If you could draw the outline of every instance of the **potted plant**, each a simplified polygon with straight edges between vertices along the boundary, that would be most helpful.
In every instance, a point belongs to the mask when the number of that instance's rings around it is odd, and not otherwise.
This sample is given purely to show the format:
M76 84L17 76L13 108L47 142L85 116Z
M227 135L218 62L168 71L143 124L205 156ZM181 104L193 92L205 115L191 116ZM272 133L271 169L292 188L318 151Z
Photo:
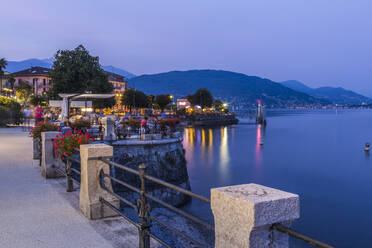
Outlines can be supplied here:
M36 122L35 127L32 128L30 132L30 135L33 139L33 159L41 159L41 134L42 132L53 131L59 131L60 129L60 127L52 123L51 123L47 120L44 121Z

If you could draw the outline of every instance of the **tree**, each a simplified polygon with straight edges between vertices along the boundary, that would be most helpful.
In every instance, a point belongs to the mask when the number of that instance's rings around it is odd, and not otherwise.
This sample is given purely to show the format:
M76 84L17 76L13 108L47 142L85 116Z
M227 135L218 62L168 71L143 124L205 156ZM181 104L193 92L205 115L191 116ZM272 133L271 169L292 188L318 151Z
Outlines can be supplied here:
M46 97L43 96L33 95L30 97L30 101L29 102L33 105L35 106L40 105L46 105L45 102L47 101Z
M203 108L212 106L214 100L212 94L207 89L203 88L196 90L195 94L191 95L190 97L190 94L187 98L193 106L198 105L199 105Z
M97 93L110 93L113 91L113 87L111 83L109 83L108 78L102 69L99 63L99 57L92 57L89 53L82 45L80 45L73 50L58 50L56 54L52 69L49 73L52 87L48 93L49 97L54 99L57 98L59 93L82 93L86 92Z
M4 71L7 66L8 63L5 58L0 58L0 76L4 75Z
M110 108L114 106L115 104L115 100L113 96L112 98L102 99L98 99L94 100L92 104L94 109Z
M10 87L13 91L14 89L14 85L16 80L12 74L11 73L8 77L8 81L10 85Z
M151 94L149 96L148 94L149 103L149 107L150 105L153 109L154 107L155 102L156 104L155 100L155 96Z
M161 110L164 111L164 110L168 104L169 104L173 101L172 100L170 95L157 95L155 98L155 103L158 104Z
M215 100L213 104L213 106L215 109L215 110L220 112L224 110L224 106L222 101L218 100Z
M130 109L131 111L132 107L137 108L145 108L149 106L149 99L146 95L146 94L141 91L133 89L129 89L124 92L124 93L121 100L122 100L122 104L128 106Z
M23 106L24 105L28 104L31 99L32 93L32 87L27 83L21 80L20 81L16 87L15 86L16 91L16 95L18 99L20 99L21 102Z

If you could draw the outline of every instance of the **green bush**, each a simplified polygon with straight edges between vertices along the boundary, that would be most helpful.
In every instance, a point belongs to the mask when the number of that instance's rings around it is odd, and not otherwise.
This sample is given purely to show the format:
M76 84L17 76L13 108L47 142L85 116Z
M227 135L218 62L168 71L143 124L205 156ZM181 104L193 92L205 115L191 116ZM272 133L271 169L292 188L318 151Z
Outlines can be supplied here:
M0 126L4 126L10 122L11 117L9 109L3 106L0 106Z
M2 115L0 115L0 121L2 125L9 124L20 124L21 122L22 114L21 109L21 105L13 99L12 98L0 96L0 107L2 107Z

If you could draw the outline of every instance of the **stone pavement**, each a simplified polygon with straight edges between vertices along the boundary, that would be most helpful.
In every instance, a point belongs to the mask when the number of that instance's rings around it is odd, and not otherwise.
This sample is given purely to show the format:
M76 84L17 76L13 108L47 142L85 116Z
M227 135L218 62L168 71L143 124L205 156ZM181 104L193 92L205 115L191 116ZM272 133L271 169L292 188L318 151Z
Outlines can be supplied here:
M81 214L79 208L79 198L78 191L70 193L65 192L65 179L44 179L41 175L41 170L38 161L32 161L32 139L20 128L0 128L0 248L7 248L79 248L138 247L138 230L122 218L113 218L95 221L90 221Z

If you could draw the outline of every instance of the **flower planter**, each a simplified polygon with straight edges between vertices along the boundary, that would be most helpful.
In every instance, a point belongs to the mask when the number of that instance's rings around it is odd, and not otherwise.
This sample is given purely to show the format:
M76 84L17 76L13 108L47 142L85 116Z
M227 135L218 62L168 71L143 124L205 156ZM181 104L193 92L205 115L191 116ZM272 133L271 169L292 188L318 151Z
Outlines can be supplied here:
M40 138L37 138L33 139L33 159L41 159L41 140Z

